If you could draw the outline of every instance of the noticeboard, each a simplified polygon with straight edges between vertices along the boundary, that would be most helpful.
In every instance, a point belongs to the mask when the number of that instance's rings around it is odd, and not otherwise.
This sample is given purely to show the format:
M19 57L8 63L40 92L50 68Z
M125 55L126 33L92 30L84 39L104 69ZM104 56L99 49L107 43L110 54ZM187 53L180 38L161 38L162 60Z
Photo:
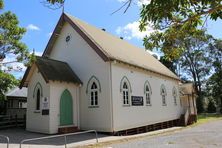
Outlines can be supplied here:
M143 106L143 96L131 96L131 100L132 106Z

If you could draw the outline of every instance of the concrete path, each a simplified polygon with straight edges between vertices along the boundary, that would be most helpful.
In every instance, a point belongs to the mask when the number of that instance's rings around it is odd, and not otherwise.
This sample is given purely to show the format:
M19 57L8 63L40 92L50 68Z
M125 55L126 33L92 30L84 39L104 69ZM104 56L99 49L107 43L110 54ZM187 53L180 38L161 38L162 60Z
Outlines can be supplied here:
M0 130L0 135L4 135L9 137L10 139L10 143L9 148L19 148L19 145L21 141L25 139L36 138L40 137L51 136L51 135L42 134L25 131L24 129L15 128L11 128L11 129ZM22 148L64 148L64 137L58 137L60 138L56 138L41 140L26 142L23 146L22 144ZM91 144L96 143L95 137L95 133L89 133L85 134L69 136L67 138L67 145L68 147L72 147L78 145L78 146L82 144L82 142L82 141L86 141L83 144ZM6 141L5 139L0 137L0 148L6 148ZM108 135L98 134L99 139L100 138L105 137Z

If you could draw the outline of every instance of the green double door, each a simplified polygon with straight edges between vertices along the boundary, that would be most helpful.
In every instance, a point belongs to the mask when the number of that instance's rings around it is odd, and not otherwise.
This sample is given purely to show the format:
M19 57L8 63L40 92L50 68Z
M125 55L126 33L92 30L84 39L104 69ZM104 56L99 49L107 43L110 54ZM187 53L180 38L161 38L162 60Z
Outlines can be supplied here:
M60 126L71 125L73 124L73 102L72 97L69 91L67 90L65 90L62 94L60 100Z

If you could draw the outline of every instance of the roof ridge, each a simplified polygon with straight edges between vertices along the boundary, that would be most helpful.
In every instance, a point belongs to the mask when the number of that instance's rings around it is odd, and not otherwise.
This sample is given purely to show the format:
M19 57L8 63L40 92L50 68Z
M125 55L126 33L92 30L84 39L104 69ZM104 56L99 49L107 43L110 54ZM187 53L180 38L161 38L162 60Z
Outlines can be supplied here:
M65 61L62 61L50 58L39 56L35 56L37 57L45 60L58 62L63 63L69 64Z

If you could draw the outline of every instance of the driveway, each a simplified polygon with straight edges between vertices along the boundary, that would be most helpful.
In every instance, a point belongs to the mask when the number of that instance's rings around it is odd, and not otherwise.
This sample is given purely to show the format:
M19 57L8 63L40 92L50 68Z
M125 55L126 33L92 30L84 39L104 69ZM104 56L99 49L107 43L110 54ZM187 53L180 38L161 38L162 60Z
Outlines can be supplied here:
M107 146L105 147L114 148L165 148L167 147L172 148L222 148L222 120L216 120L218 121L214 121L199 125L194 127L190 127L180 130L175 131L170 133L162 134L154 136L148 136L144 138L129 141L122 143L115 144Z
M0 135L8 136L10 140L10 143L9 148L19 148L19 145L21 141L25 139L35 138L49 136L51 135L36 133L30 132L23 130L25 129L17 128L11 128L9 129L0 130ZM61 137L57 138L48 139L33 141L27 142L21 147L24 148L64 148L64 137ZM82 144L87 144L87 141L89 141L90 143L94 143L96 142L95 137L95 133L85 133L87 134L83 134L70 136L67 137L67 146L69 147L73 147L76 145L81 145L84 140L85 142ZM0 148L6 148L6 141L5 139L0 137ZM99 139L100 138L105 137L108 135L98 134Z

